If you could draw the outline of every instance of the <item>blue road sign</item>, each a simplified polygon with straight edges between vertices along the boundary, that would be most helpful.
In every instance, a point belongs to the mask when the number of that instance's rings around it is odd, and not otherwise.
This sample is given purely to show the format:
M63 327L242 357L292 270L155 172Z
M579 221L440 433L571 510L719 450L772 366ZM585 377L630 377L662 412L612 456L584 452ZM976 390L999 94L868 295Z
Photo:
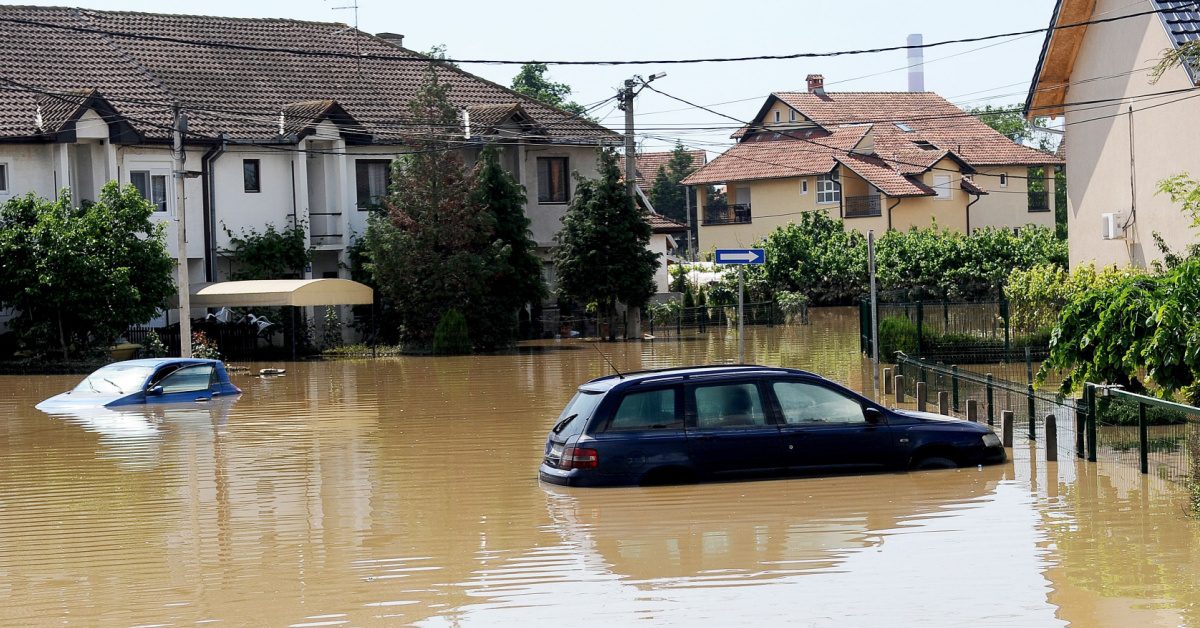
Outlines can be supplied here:
M764 264L766 257L764 249L718 249L715 253L715 260L717 264L738 265L759 265Z

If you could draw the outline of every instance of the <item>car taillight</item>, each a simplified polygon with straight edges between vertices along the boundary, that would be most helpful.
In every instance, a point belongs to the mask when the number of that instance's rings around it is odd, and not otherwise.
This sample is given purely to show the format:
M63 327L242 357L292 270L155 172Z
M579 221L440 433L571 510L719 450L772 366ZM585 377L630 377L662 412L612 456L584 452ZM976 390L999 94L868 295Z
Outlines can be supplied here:
M595 469L598 465L598 452L594 449L571 446L567 446L563 451L559 464L560 469Z

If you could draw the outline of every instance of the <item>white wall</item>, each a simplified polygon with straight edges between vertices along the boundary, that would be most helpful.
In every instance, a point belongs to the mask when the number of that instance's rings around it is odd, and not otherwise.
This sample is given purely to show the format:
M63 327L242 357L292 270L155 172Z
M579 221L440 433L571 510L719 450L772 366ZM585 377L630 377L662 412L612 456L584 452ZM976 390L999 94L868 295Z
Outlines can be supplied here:
M655 273L655 283L657 292L661 293L669 291L670 278L667 266L667 256L670 250L669 243L670 236L666 234L652 234L650 242L649 249L658 256L658 266Z
M531 222L530 229L538 246L547 248L555 246L555 237L562 227L562 219L569 205L569 200L574 198L576 184L573 174L577 172L587 177L596 177L597 155L595 147L536 146L524 149L525 156L523 169L527 198L526 213ZM567 157L570 174L570 192L568 203L558 204L542 204L538 202L537 161L538 157Z
M56 163L53 156L57 146L51 144L0 144L0 163L7 164L9 173L8 192L0 192L0 202L32 192L43 197L53 198L55 187Z

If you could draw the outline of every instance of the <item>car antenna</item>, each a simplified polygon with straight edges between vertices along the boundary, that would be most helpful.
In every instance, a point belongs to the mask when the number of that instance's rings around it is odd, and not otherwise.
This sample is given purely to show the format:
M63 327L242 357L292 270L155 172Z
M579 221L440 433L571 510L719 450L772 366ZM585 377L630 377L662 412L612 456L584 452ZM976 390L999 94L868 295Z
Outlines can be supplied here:
M589 343L602 357L605 361L612 369L617 375L619 379L624 379L623 375L617 368L604 352L595 346L595 343Z

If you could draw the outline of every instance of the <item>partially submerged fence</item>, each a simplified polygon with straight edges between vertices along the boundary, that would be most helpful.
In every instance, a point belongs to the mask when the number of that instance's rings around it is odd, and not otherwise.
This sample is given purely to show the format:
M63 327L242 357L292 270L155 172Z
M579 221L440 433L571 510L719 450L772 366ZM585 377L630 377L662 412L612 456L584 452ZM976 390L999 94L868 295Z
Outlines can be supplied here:
M1053 417L1056 439L1052 446L1057 454L1076 456L1094 462L1101 460L1138 466L1142 473L1153 473L1162 478L1200 486L1200 408L1131 393L1114 386L1087 384L1082 398L1076 399L1038 391L1032 386L961 368L897 353L895 379L885 383L885 392L903 391L903 398L914 398L918 406L964 418L970 415L1000 430L1003 416L1010 417L1014 437L1023 437L1031 441L1045 440L1047 419Z

